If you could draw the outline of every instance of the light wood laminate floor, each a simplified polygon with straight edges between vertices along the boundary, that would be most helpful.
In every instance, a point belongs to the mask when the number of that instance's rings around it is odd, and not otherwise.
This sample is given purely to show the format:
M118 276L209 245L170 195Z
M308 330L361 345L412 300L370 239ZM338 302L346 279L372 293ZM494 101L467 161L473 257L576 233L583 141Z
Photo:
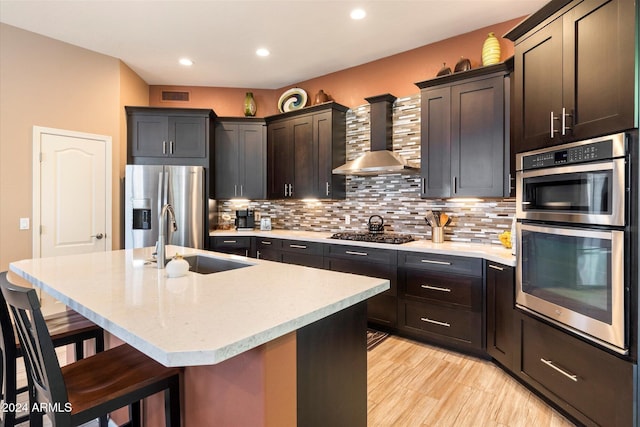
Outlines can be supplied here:
M472 426L573 427L573 424L491 362L449 351L395 336L391 336L368 352L368 426L420 427L425 426L459 427Z

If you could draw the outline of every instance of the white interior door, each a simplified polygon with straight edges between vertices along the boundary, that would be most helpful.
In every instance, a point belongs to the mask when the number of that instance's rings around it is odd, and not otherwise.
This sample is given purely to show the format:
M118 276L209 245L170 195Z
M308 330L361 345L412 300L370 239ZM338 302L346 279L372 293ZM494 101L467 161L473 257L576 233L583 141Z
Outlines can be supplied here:
M34 127L34 221L33 244L35 257L44 257L112 250L111 208L111 137L49 128ZM64 308L49 307L52 302L43 296L43 308L48 312Z

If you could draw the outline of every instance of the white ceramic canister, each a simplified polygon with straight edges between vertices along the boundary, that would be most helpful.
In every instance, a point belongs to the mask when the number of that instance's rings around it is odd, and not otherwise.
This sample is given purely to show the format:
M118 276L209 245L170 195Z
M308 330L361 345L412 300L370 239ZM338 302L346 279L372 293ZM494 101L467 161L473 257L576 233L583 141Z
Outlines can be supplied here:
M189 264L180 254L176 254L171 261L168 262L166 266L166 270L168 277L173 278L180 277L186 275L189 270Z

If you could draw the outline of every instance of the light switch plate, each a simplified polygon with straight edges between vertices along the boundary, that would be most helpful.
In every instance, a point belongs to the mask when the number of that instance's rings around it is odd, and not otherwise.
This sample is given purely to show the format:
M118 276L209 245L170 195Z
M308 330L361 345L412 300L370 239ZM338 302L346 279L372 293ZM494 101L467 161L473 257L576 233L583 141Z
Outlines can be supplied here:
M28 230L30 227L30 222L29 218L20 218L19 227L20 230Z

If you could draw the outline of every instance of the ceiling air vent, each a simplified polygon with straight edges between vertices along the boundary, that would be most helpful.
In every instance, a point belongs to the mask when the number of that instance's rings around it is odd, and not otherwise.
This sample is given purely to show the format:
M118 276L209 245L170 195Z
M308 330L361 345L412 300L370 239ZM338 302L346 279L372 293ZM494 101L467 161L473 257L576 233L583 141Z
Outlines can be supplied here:
M190 97L189 92L175 91L162 91L162 101L177 101L188 102Z

